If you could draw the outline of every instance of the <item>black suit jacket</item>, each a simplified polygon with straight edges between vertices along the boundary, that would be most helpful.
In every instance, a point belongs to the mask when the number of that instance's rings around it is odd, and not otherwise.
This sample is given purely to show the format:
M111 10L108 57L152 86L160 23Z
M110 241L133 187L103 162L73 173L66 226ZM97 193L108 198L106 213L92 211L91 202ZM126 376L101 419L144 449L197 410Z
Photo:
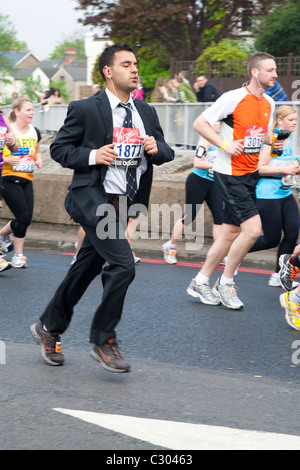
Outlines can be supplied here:
M71 102L68 108L68 112L64 123L50 148L51 157L63 166L74 170L72 182L65 203L66 210L74 221L83 225L97 226L99 218L96 214L97 208L100 204L107 203L108 199L103 185L107 169L107 165L89 165L89 159L90 151L111 143L113 138L113 124L111 107L106 93L102 91L100 95L78 101ZM158 152L154 157L145 153L148 163L148 170L142 176L136 202L148 206L153 174L153 164L159 165L174 159L174 152L165 141L156 111L153 107L140 100L135 100L135 105L141 117L147 135L152 136L157 140Z

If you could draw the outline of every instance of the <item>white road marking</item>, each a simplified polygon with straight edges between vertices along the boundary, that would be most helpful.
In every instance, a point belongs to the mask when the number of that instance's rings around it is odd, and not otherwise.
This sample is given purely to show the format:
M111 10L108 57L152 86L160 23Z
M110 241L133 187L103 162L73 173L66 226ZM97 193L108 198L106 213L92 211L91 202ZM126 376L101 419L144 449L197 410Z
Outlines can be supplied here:
M134 438L143 441L171 450L300 450L300 437L292 435L237 429L225 427L177 422L153 419L148 419L126 416L100 413L77 410L72 410L60 408L55 408L52 410L80 419L84 421Z

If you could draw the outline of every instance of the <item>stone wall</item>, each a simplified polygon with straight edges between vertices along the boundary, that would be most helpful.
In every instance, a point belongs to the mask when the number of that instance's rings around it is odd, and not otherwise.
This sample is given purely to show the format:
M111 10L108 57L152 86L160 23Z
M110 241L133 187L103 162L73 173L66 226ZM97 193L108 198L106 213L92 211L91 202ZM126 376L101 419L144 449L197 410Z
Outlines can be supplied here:
M66 169L62 169L57 163L52 161L46 150L43 155L44 167L42 171L36 171L33 182L34 190L34 211L32 224L32 228L38 228L52 230L59 230L65 233L67 231L76 232L78 225L71 220L64 207L64 202L72 177L72 171ZM193 157L189 156L177 156L174 161L154 168L154 178L150 201L148 223L149 231L161 233L162 229L161 224L162 217L160 216L158 224L151 222L151 205L159 206L165 204L170 207L177 205L183 214L185 199L185 180L192 168ZM3 207L0 217L0 227L13 216L3 200ZM211 235L211 214L205 206L205 234L210 237ZM176 220L172 219L173 212L171 212L170 232ZM166 227L164 224L164 231Z
M78 226L70 218L64 208L64 202L72 176L72 170L64 169L50 158L48 145L44 145L43 152L43 158L44 166L42 170L37 170L34 179L34 189L35 201L32 228L37 228L66 232L76 233ZM185 181L192 169L194 155L182 155L176 155L174 161L160 166L154 166L154 179L151 194L148 221L148 229L161 234L162 230L161 222L162 218L160 216L158 224L151 224L151 205L160 205L165 204L169 207L175 205L179 205L183 214L185 199ZM202 229L205 238L211 238L212 234L212 216L205 202L204 207L204 223ZM0 214L0 227L13 216L3 201L3 208ZM171 231L176 220L172 220L167 230ZM295 189L295 197L299 201L297 190ZM195 221L191 229L195 233Z

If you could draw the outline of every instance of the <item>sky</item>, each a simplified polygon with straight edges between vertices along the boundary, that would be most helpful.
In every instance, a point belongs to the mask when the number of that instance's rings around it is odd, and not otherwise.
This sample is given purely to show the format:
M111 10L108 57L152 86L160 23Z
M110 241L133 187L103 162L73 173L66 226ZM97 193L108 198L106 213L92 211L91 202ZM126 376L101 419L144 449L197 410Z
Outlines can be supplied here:
M76 22L78 18L83 17L83 12L75 10L79 3L75 0L0 0L0 13L8 17L13 24L17 32L17 40L26 42L28 48L39 61L46 59L53 51L57 45L68 39L68 35L73 36L75 32L80 33L84 38L84 34L91 31L89 26L83 26Z

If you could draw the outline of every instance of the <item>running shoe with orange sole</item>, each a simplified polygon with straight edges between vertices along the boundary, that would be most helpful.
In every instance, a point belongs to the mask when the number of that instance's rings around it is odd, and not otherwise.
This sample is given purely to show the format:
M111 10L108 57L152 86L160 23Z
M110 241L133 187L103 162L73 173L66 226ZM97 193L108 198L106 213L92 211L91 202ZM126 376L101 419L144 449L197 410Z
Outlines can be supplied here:
M299 268L295 266L290 263L290 260L293 256L289 254L285 254L280 256L279 261L280 268L279 275L279 281L281 285L284 289L288 291L292 290L293 286L293 282L297 274L300 270Z

